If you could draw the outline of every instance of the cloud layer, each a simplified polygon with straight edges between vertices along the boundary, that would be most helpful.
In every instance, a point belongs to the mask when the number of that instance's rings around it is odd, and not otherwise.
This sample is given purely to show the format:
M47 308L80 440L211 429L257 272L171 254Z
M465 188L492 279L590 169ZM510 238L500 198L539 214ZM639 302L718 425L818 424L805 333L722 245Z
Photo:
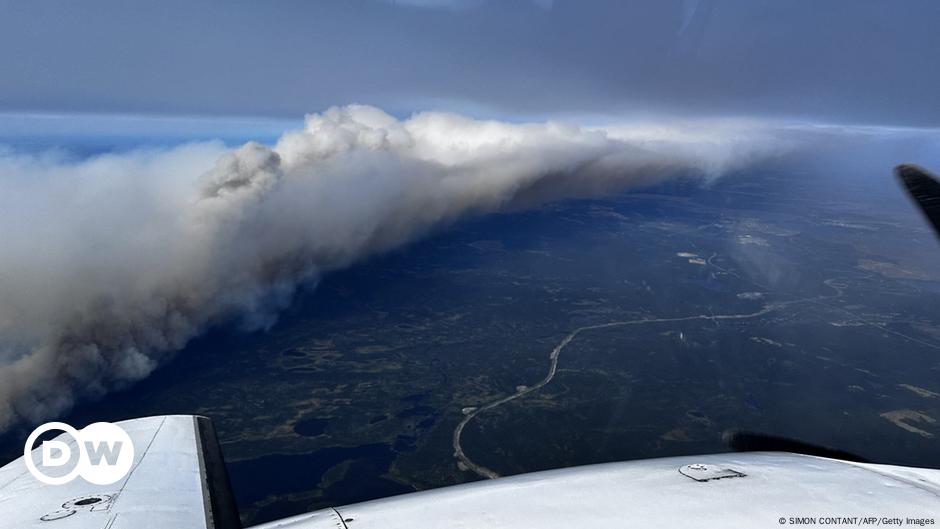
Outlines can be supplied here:
M0 151L0 226L3 242L0 271L0 431L20 421L35 422L64 413L78 399L97 396L140 379L210 325L238 317L254 328L269 325L299 285L373 254L394 248L465 216L525 206L556 199L605 193L677 176L711 176L774 155L792 146L786 135L748 122L725 122L691 125L622 125L590 129L554 122L522 124L475 120L448 113L421 113L402 122L373 107L347 106L307 116L304 129L285 133L273 148L251 142L231 151L218 142L100 156L76 162L53 154L25 155Z

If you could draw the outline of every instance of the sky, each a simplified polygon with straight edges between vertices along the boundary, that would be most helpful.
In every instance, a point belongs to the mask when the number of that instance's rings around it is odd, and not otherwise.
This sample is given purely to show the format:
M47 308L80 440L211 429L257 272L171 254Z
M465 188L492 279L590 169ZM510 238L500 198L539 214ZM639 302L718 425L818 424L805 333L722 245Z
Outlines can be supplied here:
M735 116L783 118L838 123L925 127L940 127L940 31L940 2L933 0L876 1L870 0L785 1L773 0L352 0L247 2L243 1L162 0L158 2L0 0L0 111L7 114L125 114L167 116L232 116L292 119L336 105L355 103L375 105L400 118L421 110L447 110L484 118L523 120L574 116L578 119Z

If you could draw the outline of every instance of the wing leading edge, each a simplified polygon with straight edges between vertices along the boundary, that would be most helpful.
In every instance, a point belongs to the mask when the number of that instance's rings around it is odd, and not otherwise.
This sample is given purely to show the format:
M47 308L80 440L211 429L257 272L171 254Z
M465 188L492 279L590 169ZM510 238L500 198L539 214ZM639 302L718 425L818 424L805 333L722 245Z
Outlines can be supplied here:
M888 518L940 519L940 471L851 462L790 453L753 452L656 459L596 465L541 472L472 483L328 509L254 527L260 529L412 529L416 527L474 529L569 529L576 526L597 529L618 529L631 526L752 528L794 523L791 518L815 517L821 526L837 523L818 519L857 517L855 525L863 525L861 518L883 519Z

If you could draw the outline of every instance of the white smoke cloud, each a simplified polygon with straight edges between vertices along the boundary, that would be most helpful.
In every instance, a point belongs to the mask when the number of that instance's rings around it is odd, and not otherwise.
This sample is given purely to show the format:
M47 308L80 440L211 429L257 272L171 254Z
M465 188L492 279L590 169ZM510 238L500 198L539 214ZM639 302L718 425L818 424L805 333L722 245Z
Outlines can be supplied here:
M285 133L273 148L251 142L231 151L218 142L106 155L76 162L51 154L34 156L0 153L0 431L19 421L36 422L65 412L79 398L94 397L140 379L211 324L240 316L259 326L270 324L300 283L404 243L462 217L562 198L608 192L680 175L711 175L779 152L787 143L754 123L738 122L660 126L641 125L585 128L559 123L510 124L443 113L422 113L402 122L373 107L349 106L307 116L304 129Z

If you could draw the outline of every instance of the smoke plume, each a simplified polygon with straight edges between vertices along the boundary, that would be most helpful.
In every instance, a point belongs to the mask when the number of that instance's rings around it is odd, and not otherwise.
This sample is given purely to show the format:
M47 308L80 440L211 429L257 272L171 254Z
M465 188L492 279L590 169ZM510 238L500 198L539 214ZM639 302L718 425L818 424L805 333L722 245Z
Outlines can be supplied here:
M710 176L779 152L781 140L746 122L725 122L696 127L642 125L588 128L558 123L516 124L475 120L447 113L423 113L400 121L373 107L349 106L307 116L304 129L285 133L273 148L252 142L230 151L217 142L98 156L76 162L53 153L30 155L0 153L0 431L19 421L37 422L66 412L77 399L95 397L140 379L210 325L240 316L260 328L271 323L298 285L373 254L391 249L462 217L568 197L606 193L679 175Z

